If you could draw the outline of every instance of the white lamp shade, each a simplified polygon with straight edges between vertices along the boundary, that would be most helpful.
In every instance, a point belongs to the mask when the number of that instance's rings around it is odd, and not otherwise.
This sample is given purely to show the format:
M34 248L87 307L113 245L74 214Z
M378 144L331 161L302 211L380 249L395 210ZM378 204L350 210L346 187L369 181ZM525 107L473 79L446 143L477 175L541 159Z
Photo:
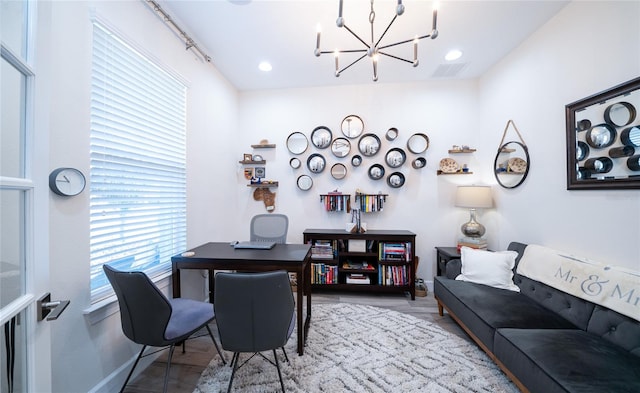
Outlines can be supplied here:
M489 208L493 207L492 193L490 186L458 186L456 195L455 206L469 208Z

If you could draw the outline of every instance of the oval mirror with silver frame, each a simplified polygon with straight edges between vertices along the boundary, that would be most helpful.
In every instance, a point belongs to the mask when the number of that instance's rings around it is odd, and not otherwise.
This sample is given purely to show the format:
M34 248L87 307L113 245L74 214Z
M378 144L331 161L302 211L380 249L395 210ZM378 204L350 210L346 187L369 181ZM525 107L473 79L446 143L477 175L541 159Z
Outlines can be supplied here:
M406 154L403 149L397 148L392 148L386 153L385 160L388 166L392 168L396 168L401 166L405 163L406 159Z
M330 172L332 177L337 180L340 180L345 178L347 174L347 170L346 166L341 163L335 163L331 168Z
M408 139L407 144L407 148L411 153L418 154L422 153L428 149L429 145L429 139L427 135L422 133L415 133Z
M293 169L297 169L301 167L301 161L297 158L295 157L290 160L290 165Z
M324 170L326 165L326 161L324 157L320 154L316 153L312 154L311 154L307 160L307 168L313 173L320 173Z
M405 179L404 175L400 172L394 172L388 176L387 179L387 183L390 187L395 188L399 188L403 186L405 182Z
M351 148L351 144L349 140L342 137L334 139L331 145L331 150L334 155L339 158L346 157L350 152Z
M609 147L615 142L617 134L616 128L608 124L599 124L594 126L587 131L586 137L586 141L588 145L596 149Z
M332 137L332 133L328 127L322 126L318 126L312 131L311 136L311 142L316 148L321 149L325 149L331 145Z
M352 166L357 167L361 165L362 161L362 157L359 155L354 155L351 160L351 162Z
M288 149L290 153L297 155L304 153L308 147L308 140L306 136L301 132L293 132L288 136L286 144Z
M522 143L515 141L511 141L504 144L499 148L494 161L494 174L497 181L502 187L510 189L516 188L523 183L527 176L530 168L530 159L527 146Z
M312 188L313 184L313 181L311 177L307 175L302 175L297 178L297 185L299 189L303 191L307 191Z
M374 164L369 167L368 174L369 178L373 180L377 180L382 179L385 173L385 170L383 166L379 164Z
M363 135L360 139L358 143L358 149L362 155L367 157L374 156L380 150L381 144L379 137L371 133Z
M364 124L362 120L359 116L353 115L349 115L342 120L341 126L342 134L348 138L352 139L356 138L360 136L364 130Z

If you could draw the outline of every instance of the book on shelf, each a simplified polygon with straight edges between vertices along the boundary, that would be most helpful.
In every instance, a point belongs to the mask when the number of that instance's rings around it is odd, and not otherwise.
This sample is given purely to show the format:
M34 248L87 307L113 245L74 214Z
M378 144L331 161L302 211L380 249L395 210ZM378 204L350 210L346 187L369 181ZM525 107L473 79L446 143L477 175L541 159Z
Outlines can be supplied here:
M392 261L390 260L399 261L410 261L412 256L411 249L411 243L405 242L397 242L393 243L381 242L379 245L379 259L383 261Z
M378 276L380 285L387 286L401 286L408 285L410 277L410 271L406 265L397 266L387 265L380 267Z
M346 283L349 284L371 284L370 277L364 274L348 274L346 278Z
M337 245L335 240L317 240L312 244L311 253L311 259L334 259L337 254Z
M338 270L337 265L332 265L321 263L311 263L311 284L336 284L338 281Z
M371 264L366 261L359 262L355 262L348 260L342 263L342 268L348 270L350 269L354 270L358 269L359 270L375 270L375 267Z

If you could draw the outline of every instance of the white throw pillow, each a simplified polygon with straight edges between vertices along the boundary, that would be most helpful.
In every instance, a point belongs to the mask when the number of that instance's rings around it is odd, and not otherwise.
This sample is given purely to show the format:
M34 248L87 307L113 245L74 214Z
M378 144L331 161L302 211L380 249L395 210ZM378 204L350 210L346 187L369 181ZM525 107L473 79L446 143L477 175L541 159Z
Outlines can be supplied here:
M513 270L518 253L514 251L500 251L492 252L484 250L478 250L467 247L461 247L461 274L456 277L456 280L460 280L482 284L497 288L520 292L520 288L513 283Z

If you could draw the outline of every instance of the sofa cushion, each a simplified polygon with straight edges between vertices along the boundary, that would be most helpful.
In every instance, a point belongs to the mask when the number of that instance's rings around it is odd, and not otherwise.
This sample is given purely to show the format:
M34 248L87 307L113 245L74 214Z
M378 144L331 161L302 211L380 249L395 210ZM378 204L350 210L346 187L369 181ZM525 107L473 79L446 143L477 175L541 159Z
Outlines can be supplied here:
M486 346L492 352L495 329L505 327L523 328L560 329L570 329L575 327L571 322L542 306L532 299L517 292L490 287L485 285L453 280L439 276L434 278L434 295Z
M548 393L561 392L640 392L640 358L597 336L578 329L506 329L496 330L493 354L505 366L532 392L544 392Z
M614 311L601 306L596 306L588 325L587 331L623 348L636 356L640 357L640 321L635 320Z
M595 306L594 304L566 293L542 283L517 274L513 281L520 287L521 293L531 298L546 308L557 313L570 321L580 329L585 330Z
M478 250L467 247L461 247L461 274L456 277L456 280L466 281L518 292L521 290L513 283L513 269L515 265L515 260L518 255L516 251L500 251L492 252L485 250Z

